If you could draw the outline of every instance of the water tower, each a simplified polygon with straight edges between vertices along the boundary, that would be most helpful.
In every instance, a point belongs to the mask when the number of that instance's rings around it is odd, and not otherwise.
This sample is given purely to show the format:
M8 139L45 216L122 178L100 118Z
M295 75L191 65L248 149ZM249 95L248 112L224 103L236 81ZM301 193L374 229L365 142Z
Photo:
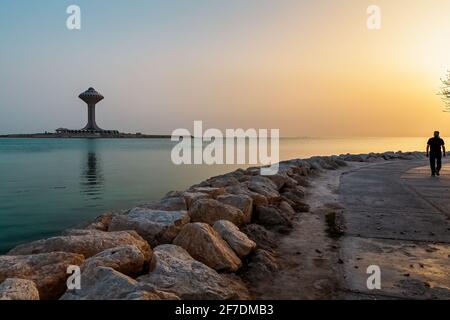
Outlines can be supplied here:
M93 88L91 86L88 90L80 94L79 97L82 100L87 104L88 110L88 121L87 125L81 130L90 131L94 131L99 132L106 131L102 129L96 124L95 117L95 107L97 103L104 99L104 97Z

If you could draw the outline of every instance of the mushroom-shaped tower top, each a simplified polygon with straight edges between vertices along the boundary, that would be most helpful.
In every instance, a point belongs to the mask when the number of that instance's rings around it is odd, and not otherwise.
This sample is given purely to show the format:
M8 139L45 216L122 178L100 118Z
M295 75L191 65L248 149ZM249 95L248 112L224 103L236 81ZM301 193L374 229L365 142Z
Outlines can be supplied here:
M94 89L95 88L90 87L89 89L79 95L79 98L88 104L92 104L94 105L105 98L103 96Z

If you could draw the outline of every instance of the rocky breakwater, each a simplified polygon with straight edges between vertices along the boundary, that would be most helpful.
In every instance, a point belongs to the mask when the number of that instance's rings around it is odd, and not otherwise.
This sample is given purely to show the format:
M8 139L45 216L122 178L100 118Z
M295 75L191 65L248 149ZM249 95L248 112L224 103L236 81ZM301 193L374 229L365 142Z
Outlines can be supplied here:
M169 192L163 199L144 203L122 214L104 214L83 229L69 230L60 236L24 244L13 249L6 255L0 256L0 299L20 300L45 299L77 299L112 300L121 299L144 300L167 299L252 299L252 284L267 279L278 270L277 247L280 238L291 230L294 219L301 219L301 214L310 210L304 199L310 180L323 171L336 169L347 165L348 161L367 162L420 159L425 156L421 153L388 152L381 154L349 155L310 158L306 160L299 159L281 162L278 174L271 176L261 176L259 168L240 169L224 175L211 178L184 191ZM66 284L68 266L79 266L81 271L81 289L68 290Z

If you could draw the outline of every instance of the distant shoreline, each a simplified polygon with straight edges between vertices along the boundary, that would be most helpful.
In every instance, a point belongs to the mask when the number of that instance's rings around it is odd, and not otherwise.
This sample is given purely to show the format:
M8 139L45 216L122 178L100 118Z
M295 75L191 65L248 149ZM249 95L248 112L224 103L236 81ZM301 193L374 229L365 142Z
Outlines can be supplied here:
M171 135L158 135L136 134L125 133L115 134L105 134L101 133L97 134L67 134L45 133L38 133L34 134L12 134L0 135L0 138L36 138L59 139L82 139L86 138L93 139L97 138L112 139L171 139Z

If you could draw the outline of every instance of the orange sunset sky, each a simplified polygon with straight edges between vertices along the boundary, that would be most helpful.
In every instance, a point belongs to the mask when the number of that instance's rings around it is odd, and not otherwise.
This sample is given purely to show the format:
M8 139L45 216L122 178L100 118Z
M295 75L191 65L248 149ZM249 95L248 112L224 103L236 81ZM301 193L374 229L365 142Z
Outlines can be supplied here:
M282 136L429 136L437 128L445 135L450 127L450 114L441 112L443 105L438 94L441 79L450 67L450 0L307 1L275 0L185 1L83 1L79 2L83 15L82 30L70 31L65 28L65 9L69 2L51 1L46 6L30 0L20 4L0 1L0 34L10 45L2 51L0 83L0 132L51 131L60 126L76 128L84 123L85 109L77 95L91 85L107 97L98 107L99 125L124 131L152 133L170 133L177 128L192 128L193 120L203 120L207 127L224 128L280 128ZM381 8L382 30L367 30L367 6L373 4Z

